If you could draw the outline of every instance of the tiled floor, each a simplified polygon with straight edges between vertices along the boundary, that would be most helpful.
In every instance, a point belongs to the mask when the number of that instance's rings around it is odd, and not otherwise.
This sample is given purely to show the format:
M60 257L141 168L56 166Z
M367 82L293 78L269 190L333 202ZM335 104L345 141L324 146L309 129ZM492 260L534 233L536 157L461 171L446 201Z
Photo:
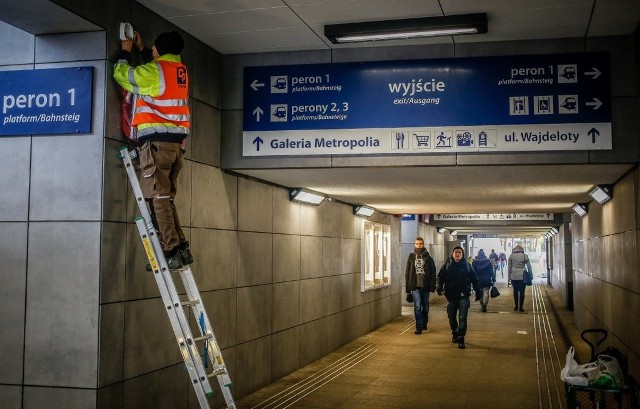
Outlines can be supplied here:
M466 349L462 350L452 343L446 313L444 297L435 296L432 300L428 332L415 336L412 308L405 306L403 316L354 341L325 357L238 401L236 407L244 409L306 408L356 408L512 409L555 409L564 408L564 391L559 376L567 349L553 311L563 308L550 302L560 303L554 290L539 280L533 287L528 287L524 313L514 312L511 288L507 288L506 282L498 282L502 296L491 300L487 313L482 313L478 303L473 303L469 315ZM566 332L575 336L576 330L570 328Z

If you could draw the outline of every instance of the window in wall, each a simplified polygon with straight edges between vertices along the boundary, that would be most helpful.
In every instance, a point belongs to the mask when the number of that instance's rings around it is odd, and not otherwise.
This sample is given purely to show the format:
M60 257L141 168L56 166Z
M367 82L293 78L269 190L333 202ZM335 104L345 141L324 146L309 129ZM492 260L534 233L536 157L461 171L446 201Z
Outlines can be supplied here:
M361 239L361 259L362 291L373 289L390 285L390 225L385 225L367 221L363 221Z

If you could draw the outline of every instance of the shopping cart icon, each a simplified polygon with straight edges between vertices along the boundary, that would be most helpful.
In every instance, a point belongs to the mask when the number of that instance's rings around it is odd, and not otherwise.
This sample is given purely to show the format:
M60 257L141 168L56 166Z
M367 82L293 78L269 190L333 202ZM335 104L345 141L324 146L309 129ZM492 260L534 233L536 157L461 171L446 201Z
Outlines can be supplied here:
M430 145L430 137L429 133L423 133L413 132L413 135L415 139L417 148L418 147L429 147Z

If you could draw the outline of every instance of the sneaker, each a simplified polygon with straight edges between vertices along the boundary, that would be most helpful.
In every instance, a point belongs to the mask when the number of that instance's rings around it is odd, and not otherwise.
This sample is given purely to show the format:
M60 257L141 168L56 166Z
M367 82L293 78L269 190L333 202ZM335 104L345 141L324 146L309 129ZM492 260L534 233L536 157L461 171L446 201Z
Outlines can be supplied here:
M464 337L460 336L457 340L459 350L460 349L465 349L466 347L464 341Z
M422 334L422 330L420 329L416 329L414 333L414 334L418 335Z
M191 254L191 250L189 250L189 242L187 241L183 241L182 243L178 244L178 251L180 251L180 258L182 258L182 264L187 265L193 263L193 255Z

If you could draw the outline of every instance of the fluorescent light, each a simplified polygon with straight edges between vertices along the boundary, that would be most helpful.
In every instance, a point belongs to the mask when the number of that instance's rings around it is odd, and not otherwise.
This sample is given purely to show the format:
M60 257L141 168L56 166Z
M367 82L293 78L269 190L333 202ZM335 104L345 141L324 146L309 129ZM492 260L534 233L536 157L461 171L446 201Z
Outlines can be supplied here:
M457 236L458 232L459 231L455 230L451 232L451 235L455 236L456 234Z
M373 41L418 38L452 35L479 34L487 32L487 17L485 12L474 14L428 17L395 20L373 21L367 22L325 25L324 30L325 36L334 44L368 41Z
M375 213L375 209L368 207L360 205L355 205L357 206L353 206L353 211L355 215L368 217L373 215Z
M438 233L443 233L447 231L448 230L444 227L442 227L438 229Z
M554 235L558 233L558 229L554 227L553 226L550 230L550 232Z
M453 29L431 30L423 30L394 33L382 34L375 35L371 34L365 35L347 35L335 38L338 43L350 43L354 42L377 41L383 40L406 39L430 37L449 35L474 34L478 33L477 28L470 28L466 29Z
M592 198L598 202L598 203L603 204L610 200L613 196L613 185L606 185L602 184L604 185L599 185L594 188L589 194Z
M572 209L578 216L582 217L586 215L588 211L588 204L586 203L576 203L572 208Z
M306 189L298 188L294 188L289 190L289 197L291 201L297 202L314 205L318 205L324 201L326 197L320 194Z

